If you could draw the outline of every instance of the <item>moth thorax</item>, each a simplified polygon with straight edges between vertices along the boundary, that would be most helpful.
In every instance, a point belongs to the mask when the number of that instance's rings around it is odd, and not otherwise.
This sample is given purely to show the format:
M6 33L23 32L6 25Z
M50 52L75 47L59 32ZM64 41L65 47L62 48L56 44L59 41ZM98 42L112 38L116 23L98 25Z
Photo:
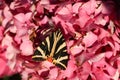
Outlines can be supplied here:
M47 61L48 61L52 63L53 62L53 58L49 56L47 57Z

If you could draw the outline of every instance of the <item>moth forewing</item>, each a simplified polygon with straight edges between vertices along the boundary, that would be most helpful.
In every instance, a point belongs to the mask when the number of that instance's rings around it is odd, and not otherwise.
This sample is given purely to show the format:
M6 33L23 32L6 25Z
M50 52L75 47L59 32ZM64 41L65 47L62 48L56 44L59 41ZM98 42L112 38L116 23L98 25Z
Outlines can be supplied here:
M53 34L54 36L54 40L53 45L51 50L50 57L53 57L54 53L55 55L55 50L57 42L57 37L55 33Z
M66 43L65 42L61 44L58 48L56 52L57 53L66 46ZM65 49L64 51L66 51Z
M68 60L69 59L68 56L63 56L65 57L61 57L56 60L53 61L54 64L62 69L66 69Z
M38 46L35 51L33 56L32 57L33 60L38 61L42 61L47 59L47 58L44 51Z
M45 57L45 51L43 50L39 47L37 47L37 50L40 51L42 56Z
M50 51L50 40L48 36L46 39L46 40L48 48L48 51Z
M51 62L52 60L52 63L56 65L57 66L62 69L66 69L68 60L69 60L69 55L67 53L67 49L65 41L63 36L59 28L58 30L57 30L53 32L48 36L44 39L46 40L43 40L39 46L38 46L34 52L34 54L32 58L34 59L32 60L38 61L47 60Z
M62 34L60 30L56 31L56 36L57 42L55 51L54 56L53 56L55 60L53 62L54 64L62 69L66 69L68 60L69 60L69 57L67 53L67 48L66 43Z
M37 62L46 60L47 58L48 57L44 57L39 55L34 55L36 56L32 56L32 59Z

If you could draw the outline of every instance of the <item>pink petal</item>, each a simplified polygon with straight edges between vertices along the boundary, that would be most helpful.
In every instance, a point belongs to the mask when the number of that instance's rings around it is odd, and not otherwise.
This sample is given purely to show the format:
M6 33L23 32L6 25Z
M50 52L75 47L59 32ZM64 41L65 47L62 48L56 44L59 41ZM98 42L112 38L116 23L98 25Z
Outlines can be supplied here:
M71 46L74 44L74 40L71 40L66 42L67 43L68 51L69 53Z
M19 36L15 36L15 40L19 45L21 42L21 38Z
M11 71L7 65L7 64L4 60L0 59L0 65L1 63L0 67L1 65L0 72L0 77L9 76L13 75L15 73Z
M42 7L40 3L38 3L37 8L37 12L40 12L38 13L43 14L44 12L44 10L43 5Z
M73 6L73 12L77 14L80 6L83 4L81 3L77 2L79 3L75 3Z
M56 23L54 24L58 24L60 22L60 18L57 16L53 17L52 16L52 20Z
M59 10L58 13L60 15L65 15L70 14L70 10L68 9L72 6L71 5L65 5L70 7L68 8L69 7L64 7Z
M118 71L120 74L120 56L118 59L117 57L117 63Z
M74 60L70 59L72 60L69 60L66 70L64 72L64 76L68 77L68 78L76 76L74 74L74 72L77 68L75 64Z
M17 32L15 37L15 41L19 44L21 41L22 37L27 35L28 31L28 28L27 27L17 26L17 31L16 29Z
M3 38L3 33L4 29L1 25L0 27L0 42Z
M9 76L13 74L14 73L9 67L7 60L5 56L5 53L1 53L0 56L0 67L1 65L0 72L0 78L8 75ZM0 47L0 49L1 49L1 48Z
M49 4L49 0L41 0L40 3L40 4L45 5L45 4Z
M79 19L76 19L75 23L77 24L82 28L86 27L85 26L85 25L90 18L91 17L87 15L86 11L82 10L84 9L79 8Z
M7 5L4 9L4 13L3 11L5 18L7 18L8 20L12 19L13 15L12 14L9 10L9 7Z
M101 71L97 70L95 72L96 80L102 80L100 79L105 80L110 80L110 77Z
M45 17L39 22L40 25L45 24L49 21L48 17L47 16L43 16Z
M120 50L119 45L116 41L115 44L115 49L114 47L115 51L119 51Z
M28 79L31 80L44 80L37 77L39 76L37 76L33 75L32 78Z
M48 76L49 72L49 70L45 68L44 69L38 70L38 74L42 77L44 78Z
M50 70L49 75L49 79L52 80L56 80L58 75L58 69L57 68L53 68L51 69Z
M84 38L83 41L84 42L86 47L92 46L95 41L97 41L97 37L94 33L90 32L88 32Z
M71 46L70 52L71 50L72 55L76 55L79 54L83 49L84 51L84 47L81 45L76 45L72 47Z
M87 79L91 72L91 65L87 62L85 62L80 69L81 69L79 73L78 71L79 77L79 78L83 80L87 80Z
M29 12L25 14L25 19L24 17L25 21L29 21L32 15L32 14L33 13Z
M105 57L105 53L100 53L102 54L99 54L90 59L90 62L95 62L99 61L103 58Z
M6 55L6 56L8 59L12 59L16 53L17 52L18 52L15 48L12 43L13 43L13 39L8 35L6 35L2 41L2 46L7 46ZM12 51L12 55L11 53ZM8 55L9 55L9 56L8 57Z
M21 73L22 77L21 75L22 79L23 80L27 80L30 75L28 74L36 72L34 70L34 69L27 68L25 67Z
M17 32L16 26L12 26L9 28L10 32L15 33Z
M109 20L108 16L104 17L101 13L101 15L97 16L94 23L98 25L103 25L104 26L108 21ZM106 19L106 17L107 17L107 18Z
M71 15L72 10L71 12L72 8L71 4L68 5L65 6L67 7L64 7L57 12L57 14L60 18L64 20L68 20L72 18L72 13Z
M54 64L48 61L43 61L41 66L44 68L51 69L49 68L56 66Z
M117 70L115 74L112 78L114 79L112 80L119 80L119 72Z
M28 56L33 54L33 44L29 39L28 41L29 38L28 37L24 37L22 40L22 42L20 46L21 54L24 55Z
M7 62L0 58L0 78L2 75L3 77L5 72L3 71L5 71L7 66Z
M105 56L108 58L111 58L113 56L113 52L111 51L107 51L109 52L105 52Z
M23 36L27 34L28 29L25 27L17 29L17 35L15 36Z
M108 32L105 30L101 28L100 29L100 33L99 38L100 40L104 38L105 37L110 36L109 32Z
M16 19L12 20L14 21L14 24L17 29L21 28L26 25L24 24L26 23L23 23Z
M97 62L93 63L93 72L95 73L97 80L102 80L100 79L104 80L108 79L109 80L110 78L110 76L114 76L116 72L116 69L112 67L112 66L105 62L105 59L103 59ZM98 78L101 77L101 79Z
M16 15L13 17L19 21L19 22L24 23L26 19L25 18L25 14L24 13L20 13Z
M82 9L86 11L88 15L92 15L90 14L94 13L96 6L96 1L95 0L91 0L89 1L84 4L83 3Z
M95 15L98 15L102 10L102 6L98 6L103 4L101 4L101 1L97 1L96 3L97 7L96 5L97 9L95 9Z
M18 51L13 44L11 43L13 43L13 39L8 35L6 35L3 40L2 42L2 46L7 46L6 53L5 51L6 57L8 60L8 66L11 67L9 68L13 70L14 67L16 63L15 57L16 59L16 54L19 53L19 49ZM12 55L11 53L12 51ZM11 62L11 60L12 60L12 61Z

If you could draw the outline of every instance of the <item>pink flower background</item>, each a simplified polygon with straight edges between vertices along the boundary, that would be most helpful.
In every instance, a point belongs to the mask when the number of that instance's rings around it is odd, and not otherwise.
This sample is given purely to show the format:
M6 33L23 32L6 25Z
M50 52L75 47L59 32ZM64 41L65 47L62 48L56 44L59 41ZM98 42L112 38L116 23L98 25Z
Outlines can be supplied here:
M9 76L17 73L21 73L22 80L120 80L120 10L117 8L120 7L120 1L117 6L114 0L0 0L0 77ZM51 26L61 28L67 45L67 51L69 55L69 59L68 64L66 70L62 70L51 63L47 61L38 62L34 62L31 58L34 53L34 42L39 43L42 41L41 36L37 35L38 39L33 42L30 40L30 36L34 29L40 28L41 31Z

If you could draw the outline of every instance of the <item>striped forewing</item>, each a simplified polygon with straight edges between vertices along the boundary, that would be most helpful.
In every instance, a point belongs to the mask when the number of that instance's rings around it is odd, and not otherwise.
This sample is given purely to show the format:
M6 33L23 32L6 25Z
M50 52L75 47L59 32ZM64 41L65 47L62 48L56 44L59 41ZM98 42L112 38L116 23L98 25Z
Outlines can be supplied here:
M41 43L36 49L32 58L34 59L32 60L38 61L47 60L48 57L52 58L54 60L51 62L62 69L66 69L67 64L69 57L67 53L66 46L66 44L63 36L59 28L57 31L53 32L48 36L47 36L43 42L41 42Z

